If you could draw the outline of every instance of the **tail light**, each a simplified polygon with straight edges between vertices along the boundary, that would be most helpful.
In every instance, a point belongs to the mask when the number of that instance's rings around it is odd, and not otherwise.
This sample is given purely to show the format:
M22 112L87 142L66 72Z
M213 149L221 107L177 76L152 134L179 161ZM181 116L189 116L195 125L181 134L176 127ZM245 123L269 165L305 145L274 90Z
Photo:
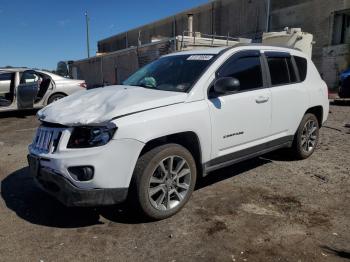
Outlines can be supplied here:
M87 84L84 82L80 83L79 86L83 88L87 88Z

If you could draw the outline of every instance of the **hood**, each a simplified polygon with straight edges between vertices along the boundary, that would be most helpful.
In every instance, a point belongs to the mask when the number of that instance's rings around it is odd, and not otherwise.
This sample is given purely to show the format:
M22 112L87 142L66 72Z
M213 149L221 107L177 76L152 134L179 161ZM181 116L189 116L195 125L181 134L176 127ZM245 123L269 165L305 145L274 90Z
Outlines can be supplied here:
M174 92L154 90L141 87L129 86L110 86L108 87L79 91L67 97L57 101L45 107L38 112L38 118L42 121L70 126L95 124L107 122L114 118L133 113L173 104L184 102L187 97L187 93Z

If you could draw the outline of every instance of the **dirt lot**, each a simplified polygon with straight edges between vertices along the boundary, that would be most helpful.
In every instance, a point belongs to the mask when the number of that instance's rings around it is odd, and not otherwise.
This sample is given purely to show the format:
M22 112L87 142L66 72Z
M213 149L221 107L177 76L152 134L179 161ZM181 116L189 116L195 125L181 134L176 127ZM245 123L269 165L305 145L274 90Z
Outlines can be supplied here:
M106 260L119 261L345 261L350 258L350 130L344 126L350 122L350 105L342 106L331 106L331 114L325 127L321 129L321 140L319 148L311 158L303 161L293 161L285 154L278 152L248 161L216 172L201 181L191 200L181 212L172 218L159 222L145 223L141 220L130 215L122 208L86 209L66 208L37 188L28 174L26 159L27 147L31 140L38 124L33 112L18 114L0 114L0 173L1 189L0 212L0 261L102 261Z

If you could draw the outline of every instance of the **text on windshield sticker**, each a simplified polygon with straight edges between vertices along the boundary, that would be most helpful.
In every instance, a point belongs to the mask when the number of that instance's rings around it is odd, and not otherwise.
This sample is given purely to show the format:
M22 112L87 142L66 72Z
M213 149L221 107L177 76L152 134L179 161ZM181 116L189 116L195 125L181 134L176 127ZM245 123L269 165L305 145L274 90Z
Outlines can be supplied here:
M197 60L204 61L202 60L206 61L211 60L213 57L213 55L192 55L188 57L187 60Z

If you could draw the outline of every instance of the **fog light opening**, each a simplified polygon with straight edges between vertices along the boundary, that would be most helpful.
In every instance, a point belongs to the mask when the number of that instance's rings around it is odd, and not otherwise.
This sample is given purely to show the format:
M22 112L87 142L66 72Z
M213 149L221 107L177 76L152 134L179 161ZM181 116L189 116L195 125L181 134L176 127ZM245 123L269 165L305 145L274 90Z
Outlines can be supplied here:
M77 181L88 181L93 179L94 173L94 168L91 166L78 166L74 167L69 167L68 170L71 176Z

